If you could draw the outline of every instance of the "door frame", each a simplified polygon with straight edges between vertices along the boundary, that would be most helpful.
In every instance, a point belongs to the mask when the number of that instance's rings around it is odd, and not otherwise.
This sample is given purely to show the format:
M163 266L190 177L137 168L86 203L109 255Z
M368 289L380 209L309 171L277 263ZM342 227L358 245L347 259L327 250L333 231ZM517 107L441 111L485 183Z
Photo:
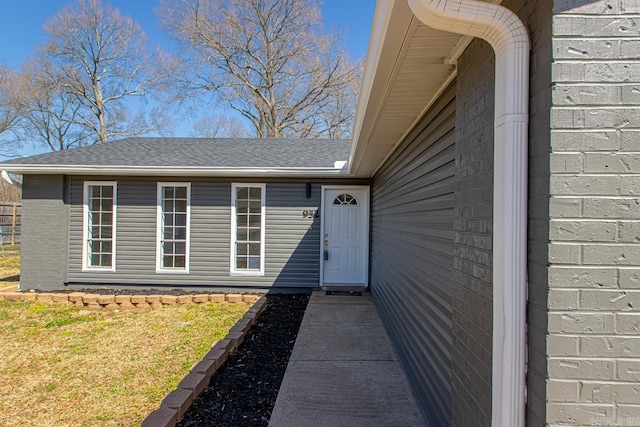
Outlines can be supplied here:
M324 289L327 284L324 283L324 265L325 261L323 256L324 250L325 218L325 198L327 190L364 190L366 205L361 207L365 210L364 214L365 228L365 244L364 248L365 252L364 279L364 287L368 289L369 283L369 261L370 257L369 248L370 228L369 230L370 216L370 186L366 185L321 185L321 192L320 217L320 239L319 244L320 248L319 259L319 281L320 287ZM351 285L345 282L344 286L348 287Z

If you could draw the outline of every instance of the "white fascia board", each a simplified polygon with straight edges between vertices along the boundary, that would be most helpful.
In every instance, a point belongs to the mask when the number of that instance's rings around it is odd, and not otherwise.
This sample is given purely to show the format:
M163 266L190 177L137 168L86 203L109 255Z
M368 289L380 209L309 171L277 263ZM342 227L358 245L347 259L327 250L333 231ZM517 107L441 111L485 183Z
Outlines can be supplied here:
M55 174L78 175L97 175L156 176L209 176L214 177L261 176L321 176L348 175L343 168L306 168L302 167L296 168L249 168L209 167L169 167L147 166L100 166L66 165L35 165L23 164L21 165L6 165L3 170L18 174Z
M368 112L373 108L378 110L382 107L377 100L372 99L374 83L379 76L380 64L389 61L395 63L399 49L389 49L383 52L383 48L388 41L389 27L402 27L392 22L399 19L397 14L393 15L396 8L396 0L377 1L374 16L368 51L365 63L364 73L359 93L352 140L348 162L349 173L356 167L356 151L364 150L368 144L368 134L370 130L365 128L365 122L368 116L374 113ZM384 57L385 52L396 56L388 59ZM390 35L394 37L400 36L397 32Z
M377 1L376 4L373 23L365 65L363 78L360 89L355 117L353 136L348 162L350 168L352 167L356 148L359 140L365 114L372 91L373 84L380 60L384 41L391 18L391 14L395 0L387 1Z

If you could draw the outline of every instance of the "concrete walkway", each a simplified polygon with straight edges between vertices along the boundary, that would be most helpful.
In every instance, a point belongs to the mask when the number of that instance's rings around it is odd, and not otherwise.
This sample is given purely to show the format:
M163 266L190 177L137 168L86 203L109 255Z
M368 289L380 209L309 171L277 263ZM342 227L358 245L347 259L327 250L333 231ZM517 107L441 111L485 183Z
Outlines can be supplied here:
M418 408L405 375L375 308L371 295L365 292L362 296L327 296L323 291L316 291L311 296L270 420L269 427L330 426L427 426Z

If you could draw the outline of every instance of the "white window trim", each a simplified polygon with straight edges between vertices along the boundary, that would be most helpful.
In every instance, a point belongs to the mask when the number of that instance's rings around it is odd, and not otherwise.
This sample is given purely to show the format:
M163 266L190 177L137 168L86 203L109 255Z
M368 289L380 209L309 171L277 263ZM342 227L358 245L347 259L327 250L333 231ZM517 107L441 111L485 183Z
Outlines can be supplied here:
M231 234L230 257L230 276L264 276L265 266L265 243L266 227L266 183L232 183L231 192ZM237 228L236 205L236 187L246 187L261 188L261 229L260 266L259 270L240 270L236 269L236 248Z
M156 273L169 274L189 274L190 266L190 227L191 205L191 182L157 182L157 191L156 246ZM187 191L186 229L185 256L185 269L171 268L166 268L162 267L162 248L163 222L162 191L163 187L185 187Z
M116 272L116 244L117 206L117 181L84 181L83 186L83 229L82 236L83 240L82 253L82 271L99 272ZM88 258L88 242L89 205L89 194L88 190L89 186L113 186L113 197L112 252L112 258L111 267L94 267L89 265Z

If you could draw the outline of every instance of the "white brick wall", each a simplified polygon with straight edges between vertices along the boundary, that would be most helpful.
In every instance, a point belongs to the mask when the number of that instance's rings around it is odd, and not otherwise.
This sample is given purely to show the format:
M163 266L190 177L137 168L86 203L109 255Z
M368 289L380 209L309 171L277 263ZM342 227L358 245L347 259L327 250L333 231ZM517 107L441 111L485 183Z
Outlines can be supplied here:
M573 0L559 0L554 3L552 83L550 182L549 270L547 360L547 423L566 425L640 425L640 107L640 30L640 2L623 0L584 2Z

